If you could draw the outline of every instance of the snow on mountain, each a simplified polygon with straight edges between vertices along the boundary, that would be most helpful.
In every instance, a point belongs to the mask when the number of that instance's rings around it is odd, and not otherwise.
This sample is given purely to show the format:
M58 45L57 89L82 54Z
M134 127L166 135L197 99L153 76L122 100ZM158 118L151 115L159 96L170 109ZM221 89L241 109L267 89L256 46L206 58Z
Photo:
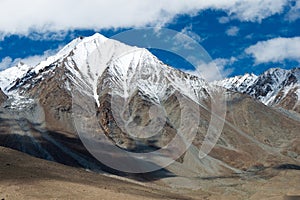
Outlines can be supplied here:
M191 75L188 75L164 64L146 49L130 46L115 40L109 39L97 33L90 37L75 39L55 55L42 62L27 72L15 85L13 89L27 90L43 80L54 72L57 67L64 67L66 75L73 85L91 90L96 101L99 106L97 89L99 79L105 70L109 68L110 74L109 81L115 80L115 86L121 86L119 91L123 92L132 89L139 88L145 95L157 100L163 96L169 86L181 92L192 99L197 102L200 97L206 94L200 89L210 87L204 81ZM66 89L70 89L70 85L68 81L65 82ZM157 94L161 92L161 96Z
M279 93L282 90L287 86L284 82L288 77L289 71L283 69L275 68L276 69L271 69L267 71L261 75L259 77L246 92L251 95L254 96L262 102L267 105L272 105L276 97Z
M250 85L252 85L257 79L259 77L254 74L246 74L242 76L237 76L228 78L223 80L213 82L215 83L212 83L223 87L224 87L228 89L235 90L243 93L244 92L245 92Z
M136 47L131 47L114 40L109 39L97 33L90 37L83 38L81 37L74 40L67 45L55 55L48 58L30 70L21 77L19 81L15 81L12 90L20 89L23 90L27 90L51 75L58 66L64 67L67 71L68 78L72 80L74 85L80 86L84 84L90 88L94 93L95 99L97 99L96 88L97 90L97 81L111 60L118 55L131 49L136 49ZM66 83L69 88L68 82Z
M106 102L108 97L108 103L113 103L117 98L122 99L117 109L127 108L128 105L135 107L132 116L140 117L147 124L148 116L146 107L155 111L152 105L159 106L164 105L167 101L172 112L173 107L180 106L178 98L183 96L187 103L191 103L192 107L196 109L199 105L203 105L205 111L209 113L206 109L211 102L210 93L212 91L209 84L202 79L168 66L163 63L146 49L130 46L115 40L109 39L99 34L96 34L90 37L76 39L55 55L51 57L32 68L21 78L14 82L9 91L12 96L9 100L14 104L8 108L20 111L20 107L25 109L32 110L30 106L40 109L44 112L38 117L44 119L44 123L47 129L63 132L74 132L76 128L73 124L74 120L73 115L76 110L77 101L87 103L93 112L105 114L100 119L103 127L112 123L110 115L113 109ZM105 129L111 138L116 138L117 144L124 148L132 145L140 148L150 141L131 141L126 131L120 131L116 123L113 129ZM172 129L172 134L176 132L171 122L163 129ZM176 119L174 123L181 117L180 112L176 112L172 117ZM135 123L135 117L130 117L129 122ZM194 121L186 118L188 124ZM159 118L157 120L160 124L164 121ZM186 131L190 130L192 126L187 126ZM172 136L167 135L160 135L167 138ZM158 124L152 123L154 127ZM74 98L74 94L79 96ZM188 114L193 114L191 110ZM163 144L158 140L158 144ZM145 108L145 116L143 113Z
M296 68L291 70L287 70L278 68L273 68L268 70L259 76L247 74L243 76L238 76L226 79L220 81L214 82L214 84L227 88L227 89L251 95L253 97L259 100L263 103L270 106L277 106L287 108L293 110L299 105L300 97L300 68Z
M71 91L74 87L79 91L79 101L79 106L85 106L87 111L91 110L97 116L96 120L101 124L100 129L120 147L130 150L153 150L153 148L162 148L177 135L184 136L184 132L196 130L198 114L192 112L201 105L201 118L195 140L190 149L177 160L175 167L169 169L174 174L195 173L195 177L203 176L222 175L226 173L241 172L257 166L256 161L263 162L263 166L271 166L267 159L270 155L285 161L275 145L289 147L298 130L295 122L286 118L282 118L276 111L235 92L228 92L231 113L237 113L237 115L229 115L224 130L216 147L204 162L199 160L198 151L206 134L210 127L214 130L218 129L219 120L211 122L213 110L207 109L215 99L210 98L210 93L219 89L194 76L168 66L163 63L146 49L129 46L120 42L106 38L98 33L90 37L75 39L55 55L50 57L34 67L22 70L16 68L24 73L13 72L15 77L8 73L1 75L1 79L12 77L6 83L6 91L10 96L2 114L4 125L14 128L0 141L12 141L11 144L25 152L44 158L53 157L53 160L66 164L93 169L93 159L89 153L85 152L81 142L77 141L78 133L73 123L84 124L84 128L95 132L90 136L99 138L97 133L103 133L94 127L93 121L82 113L76 113ZM283 97L292 97L287 100L281 99L279 103L295 106L294 95L300 94L299 87L299 68L292 71L274 69L259 76L251 74L224 80L218 84L236 91L244 92L260 99L267 100L276 95L275 101ZM118 117L114 118L111 93L121 97L116 107L130 108L130 113L123 112L121 117L126 113L126 129L132 127L139 132L146 129L137 129L135 125L142 127L151 123L151 115L155 115L153 105L165 105L166 122L161 118L156 118L158 122L149 127L160 127L162 123L162 128L157 136L135 140L129 137L130 132L123 129ZM188 97L189 109L182 109L179 100L174 96L178 94ZM6 111L12 109L11 120L7 120ZM27 137L18 137L17 143L15 137L16 133L23 134ZM243 118L239 115L241 108L246 113ZM79 114L78 121L74 121L74 115ZM187 113L194 117L181 117ZM93 97L98 104L98 108L94 104ZM248 152L259 152L254 155ZM230 121L236 122L231 126Z
M211 86L201 79L165 65L157 58L146 49L130 46L115 40L109 39L97 33L92 36L84 38L81 37L74 40L67 45L55 55L48 58L36 66L31 68L23 64L18 65L1 72L0 73L0 85L6 93L17 90L21 93L35 86L46 78L52 76L58 67L63 69L60 73L64 73L67 78L62 83L68 91L72 84L89 91L99 105L98 89L100 77L107 71L108 81L114 92L121 96L125 97L133 92L137 89L154 101L158 102L176 90L197 102L202 98L209 95ZM215 82L212 84L225 87L230 90L248 94L259 100L264 104L274 106L283 104L288 104L289 109L295 109L290 108L298 105L300 91L299 76L299 69L289 70L275 68L267 71L259 76L252 74L247 74Z
M138 88L143 94L153 99L159 103L160 100L166 98L176 90L197 102L202 98L207 96L203 90L209 90L209 85L204 80L189 74L184 73L178 70L166 65L146 49L135 48L126 52L110 62L108 66L108 70L111 75L110 77L118 77L119 83L115 82L118 85L124 85L119 92L127 91L127 94L118 94L121 96L125 97L134 92L134 89ZM114 89L115 93L117 91L115 87Z
M30 68L31 67L23 63L21 63L17 64L17 65L2 71L0 71L0 88L2 88L4 92L7 92L12 83L18 79L22 78L27 72Z

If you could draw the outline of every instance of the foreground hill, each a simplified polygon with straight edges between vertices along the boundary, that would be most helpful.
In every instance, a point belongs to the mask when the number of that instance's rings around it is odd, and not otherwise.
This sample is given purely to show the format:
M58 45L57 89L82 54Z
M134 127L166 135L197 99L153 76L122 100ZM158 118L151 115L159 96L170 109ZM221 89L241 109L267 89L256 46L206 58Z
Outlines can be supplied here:
M171 192L159 190L149 186L145 187L145 183L140 183L107 175L103 175L76 168L69 167L64 165L32 157L23 153L7 148L0 147L0 199L84 199L127 199L131 200L146 199L174 199L181 196L169 193Z
M274 170L270 169L252 177L244 177L243 179L235 177L221 177L202 179L200 184L201 189L192 190L188 189L176 190L165 185L160 181L153 182L138 182L114 176L104 175L86 171L82 169L74 168L40 159L32 157L20 152L11 149L0 147L0 198L5 200L16 199L101 199L105 200L118 199L134 200L145 199L213 199L266 199L270 198L275 199L282 199L288 195L293 196L300 195L300 171L294 170ZM192 184L194 178L190 181L182 184Z

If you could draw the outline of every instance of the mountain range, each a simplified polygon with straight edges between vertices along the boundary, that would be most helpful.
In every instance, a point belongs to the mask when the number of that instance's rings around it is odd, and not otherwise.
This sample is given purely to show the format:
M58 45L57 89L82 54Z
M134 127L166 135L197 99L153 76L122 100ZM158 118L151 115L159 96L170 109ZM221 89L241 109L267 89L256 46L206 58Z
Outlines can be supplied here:
M258 76L251 74L247 74L242 76L238 76L225 79L220 81L216 81L215 84L226 88L230 90L235 91L249 95L260 101L266 105L269 106L277 107L296 112L300 113L300 109L299 105L300 99L300 68L295 68L291 70L287 70L278 68L272 68L262 74Z
M210 83L202 79L166 65L146 49L130 46L97 34L89 37L75 39L67 45L55 55L48 58L36 66L28 66L22 63L16 66L0 72L0 85L3 91L0 95L0 145L18 150L36 157L74 167L78 167L99 173L109 173L144 181L152 181L178 189L205 190L206 180L218 180L227 187L226 179L239 179L248 181L253 178L261 180L267 177L276 177L279 173L278 169L297 168L300 164L300 139L299 135L300 125L300 68L289 70L271 69L259 76L248 74ZM131 173L130 169L137 166L110 166L95 159L90 149L86 149L81 137L82 132L88 132L86 136L96 141L105 136L119 149L134 153L147 153L166 148L179 134L181 139L172 148L179 156L173 155L174 163L163 167L158 156L156 162L150 163L149 166L157 166L157 171L139 174ZM212 129L217 129L221 121L225 124L215 145L207 156L200 160L199 153L207 138L207 133ZM215 123L210 122L216 114L212 106L220 101L216 93L224 94L226 118ZM251 197L256 191L239 191L232 191L233 194L247 198ZM114 159L123 160L123 156L104 150L101 155ZM195 131L193 141L187 141L181 138ZM186 151L186 142L191 142Z

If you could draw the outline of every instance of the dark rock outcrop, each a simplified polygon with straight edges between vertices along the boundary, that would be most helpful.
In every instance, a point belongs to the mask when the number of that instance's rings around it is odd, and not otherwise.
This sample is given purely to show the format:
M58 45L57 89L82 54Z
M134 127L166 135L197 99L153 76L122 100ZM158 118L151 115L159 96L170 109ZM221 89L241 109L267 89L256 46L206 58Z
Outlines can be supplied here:
M6 101L8 97L7 97L1 89L0 87L0 105L5 101Z

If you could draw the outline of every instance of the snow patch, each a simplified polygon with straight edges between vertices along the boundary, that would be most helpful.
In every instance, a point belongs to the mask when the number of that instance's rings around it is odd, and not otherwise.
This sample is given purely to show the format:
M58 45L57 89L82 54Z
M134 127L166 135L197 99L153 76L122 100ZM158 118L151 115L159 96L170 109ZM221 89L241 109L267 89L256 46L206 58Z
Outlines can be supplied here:
M3 92L7 94L9 92L7 91L11 85L14 81L23 77L27 72L30 68L31 67L27 65L22 63L20 63L17 65L0 72L0 87L3 91Z

